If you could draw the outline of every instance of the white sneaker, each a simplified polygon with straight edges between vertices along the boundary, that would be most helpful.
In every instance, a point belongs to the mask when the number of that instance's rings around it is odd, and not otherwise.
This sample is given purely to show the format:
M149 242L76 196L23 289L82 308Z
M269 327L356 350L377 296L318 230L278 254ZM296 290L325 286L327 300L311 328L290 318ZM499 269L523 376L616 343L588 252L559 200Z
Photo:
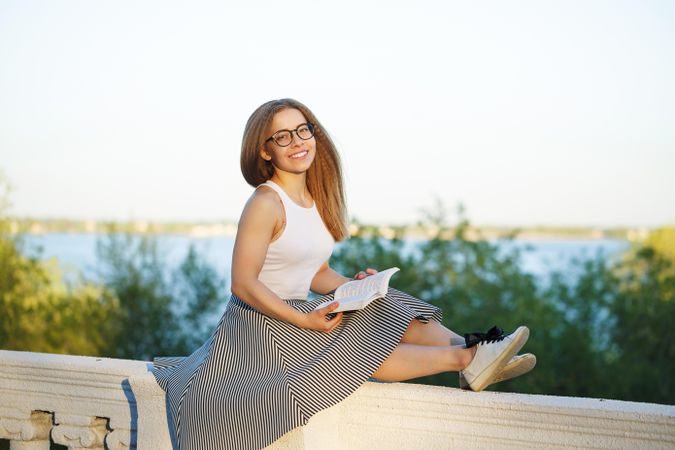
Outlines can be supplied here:
M517 355L512 358L496 376L494 380L489 384L493 384L520 376L532 370L536 364L536 355L529 353ZM464 376L462 370L459 373L459 386L461 389L470 390L469 385Z
M527 340L529 336L529 329L525 326L520 326L514 332L507 336L500 337L495 339L485 339L476 344L477 348L476 352L472 360L466 368L462 371L464 376L470 387L473 391L480 391L484 389L493 382L496 376L511 359L520 350Z

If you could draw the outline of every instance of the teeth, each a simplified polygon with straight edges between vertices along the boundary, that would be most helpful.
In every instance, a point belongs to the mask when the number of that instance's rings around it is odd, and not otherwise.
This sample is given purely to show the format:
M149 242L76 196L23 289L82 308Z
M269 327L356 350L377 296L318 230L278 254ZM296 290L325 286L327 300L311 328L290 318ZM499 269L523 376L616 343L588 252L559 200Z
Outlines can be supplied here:
M292 156L289 157L292 158L296 159L303 156L307 154L307 151L303 151L303 152L298 153Z

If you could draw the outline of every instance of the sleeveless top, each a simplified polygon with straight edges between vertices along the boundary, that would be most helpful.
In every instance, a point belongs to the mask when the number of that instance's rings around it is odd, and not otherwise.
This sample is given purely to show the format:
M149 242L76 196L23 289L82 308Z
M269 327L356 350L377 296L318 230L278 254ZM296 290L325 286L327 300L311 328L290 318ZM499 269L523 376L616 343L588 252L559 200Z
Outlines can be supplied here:
M335 243L334 239L326 227L318 211L315 200L312 207L306 208L295 203L280 186L268 179L266 182L258 186L269 186L279 194L285 210L286 223L281 235L274 241L270 243L264 264L258 276L259 280L282 299L307 299L311 282L321 265L329 259L332 253Z

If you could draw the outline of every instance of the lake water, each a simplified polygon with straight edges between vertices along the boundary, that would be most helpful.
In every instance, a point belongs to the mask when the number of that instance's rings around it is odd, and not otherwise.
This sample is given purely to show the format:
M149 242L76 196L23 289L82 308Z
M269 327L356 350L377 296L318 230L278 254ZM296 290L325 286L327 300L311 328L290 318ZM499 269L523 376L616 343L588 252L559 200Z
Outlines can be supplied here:
M572 276L575 266L571 263L574 258L589 258L602 251L606 256L617 256L629 248L630 243L624 240L610 239L517 239L509 243L499 242L500 250L507 251L514 247L522 248L521 269L534 275L543 281L552 270L567 270ZM96 241L102 235L90 234L55 234L29 235L25 237L29 244L43 247L43 258L57 258L67 277L72 278L79 271L91 278L96 278ZM195 246L196 250L226 279L229 285L231 259L234 245L234 236L217 236L205 238L198 238L181 235L159 235L158 240L159 248L170 267L175 267L183 260L191 243ZM408 239L403 252L414 252L420 239ZM336 250L343 244L338 243ZM354 274L343 274L350 277Z

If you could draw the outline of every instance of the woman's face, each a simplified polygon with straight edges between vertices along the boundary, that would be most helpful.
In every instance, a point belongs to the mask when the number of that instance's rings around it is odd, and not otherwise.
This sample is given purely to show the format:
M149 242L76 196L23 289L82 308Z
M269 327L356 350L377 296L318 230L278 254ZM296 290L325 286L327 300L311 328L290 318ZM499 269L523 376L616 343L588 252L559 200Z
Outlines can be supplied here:
M272 162L276 169L293 173L302 173L309 169L315 157L316 151L316 142L314 137L304 140L299 137L296 132L291 132L291 143L287 146L280 146L273 140L267 141L260 153L262 158ZM302 125L308 122L302 113L296 109L287 108L276 113L268 129L268 134L264 137L267 139L282 130L295 130Z

